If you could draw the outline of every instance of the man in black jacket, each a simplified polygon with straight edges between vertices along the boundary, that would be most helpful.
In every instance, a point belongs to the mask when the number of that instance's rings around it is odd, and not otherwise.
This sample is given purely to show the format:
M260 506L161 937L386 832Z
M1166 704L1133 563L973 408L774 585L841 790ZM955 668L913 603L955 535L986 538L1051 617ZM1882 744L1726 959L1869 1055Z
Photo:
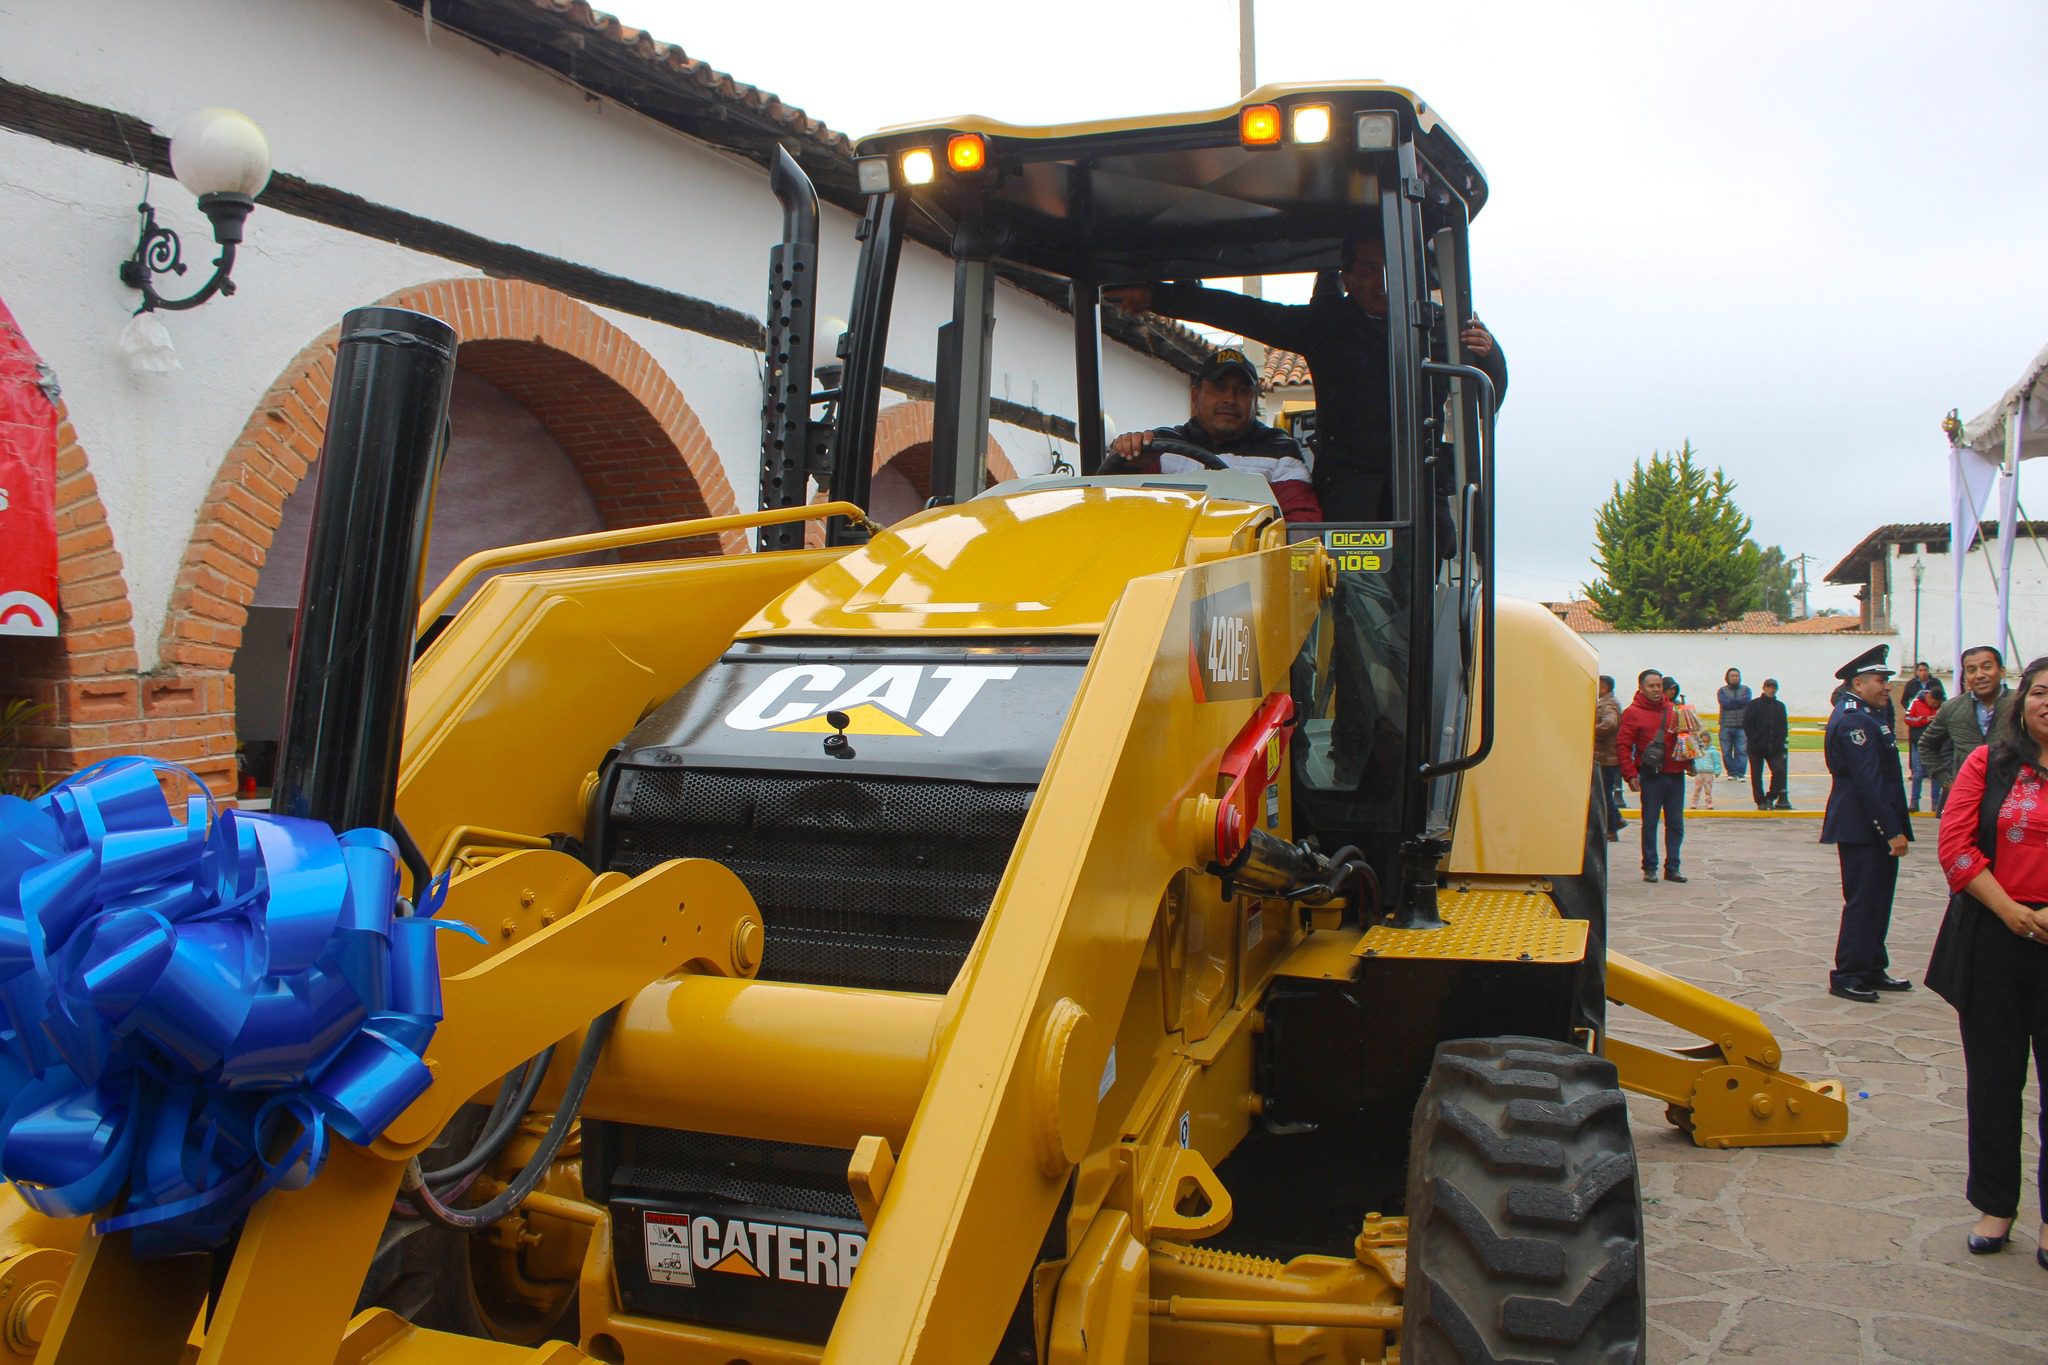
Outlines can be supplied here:
M1755 802L1758 810L1791 810L1787 793L1787 758L1789 743L1789 723L1785 705L1777 698L1778 684L1776 679L1765 679L1760 694L1746 705L1743 724L1752 761L1749 776ZM1770 788L1767 795L1764 786L1764 770L1767 764L1770 771Z
M1392 448L1384 247L1376 238L1356 237L1344 243L1341 296L1320 290L1308 305L1288 305L1190 284L1161 284L1105 289L1105 300L1129 313L1148 311L1224 329L1304 356L1315 382L1317 403L1314 484L1325 518L1334 521L1372 521L1387 517ZM1488 372L1501 399L1508 384L1503 351L1475 316L1462 327L1459 342L1469 362Z

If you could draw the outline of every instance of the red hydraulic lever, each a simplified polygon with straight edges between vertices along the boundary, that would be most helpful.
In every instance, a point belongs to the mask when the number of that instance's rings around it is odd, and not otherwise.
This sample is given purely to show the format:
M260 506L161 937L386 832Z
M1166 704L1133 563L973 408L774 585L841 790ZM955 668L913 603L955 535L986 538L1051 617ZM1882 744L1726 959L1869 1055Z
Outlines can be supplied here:
M1218 773L1223 784L1215 826L1215 863L1228 869L1242 855L1254 831L1266 821L1268 799L1277 803L1277 784L1295 721L1296 706L1289 694L1276 692L1266 698L1224 753ZM1277 805L1269 812L1277 817Z

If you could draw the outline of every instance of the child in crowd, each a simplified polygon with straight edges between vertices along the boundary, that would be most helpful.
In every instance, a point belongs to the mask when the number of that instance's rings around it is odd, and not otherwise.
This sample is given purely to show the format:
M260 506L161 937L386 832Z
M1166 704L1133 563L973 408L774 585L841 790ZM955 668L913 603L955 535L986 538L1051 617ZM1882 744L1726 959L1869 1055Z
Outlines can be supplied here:
M1714 732L1709 730L1702 734L1701 751L1693 766L1694 778L1690 805L1695 809L1714 810L1713 794L1715 778L1723 772L1722 760Z

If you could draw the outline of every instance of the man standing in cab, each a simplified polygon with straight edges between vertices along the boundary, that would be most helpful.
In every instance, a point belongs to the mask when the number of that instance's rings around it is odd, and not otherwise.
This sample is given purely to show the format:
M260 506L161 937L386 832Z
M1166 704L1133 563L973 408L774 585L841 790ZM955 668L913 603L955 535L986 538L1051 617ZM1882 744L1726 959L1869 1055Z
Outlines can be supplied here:
M1877 1001L1879 992L1911 990L1911 982L1889 976L1886 944L1900 861L1912 840L1897 740L1885 716L1891 670L1887 663L1888 645L1875 645L1836 673L1846 690L1825 729L1825 759L1832 781L1819 841L1837 846L1844 903L1829 994L1865 1003Z

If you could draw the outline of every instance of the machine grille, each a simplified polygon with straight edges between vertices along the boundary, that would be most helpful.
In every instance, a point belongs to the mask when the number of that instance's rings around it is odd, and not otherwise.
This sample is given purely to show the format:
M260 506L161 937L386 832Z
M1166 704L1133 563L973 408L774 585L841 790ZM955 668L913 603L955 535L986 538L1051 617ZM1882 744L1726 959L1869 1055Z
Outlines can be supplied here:
M654 1200L677 1197L761 1206L797 1213L856 1219L860 1216L847 1185L849 1150L632 1125L593 1122L588 1124L608 1197L619 1191Z
M635 876L672 857L704 857L725 863L742 879L764 914L768 931L760 977L772 980L929 993L947 990L976 936L1013 849L1036 788L890 777L841 777L816 774L636 767L622 773L612 804L606 866Z

